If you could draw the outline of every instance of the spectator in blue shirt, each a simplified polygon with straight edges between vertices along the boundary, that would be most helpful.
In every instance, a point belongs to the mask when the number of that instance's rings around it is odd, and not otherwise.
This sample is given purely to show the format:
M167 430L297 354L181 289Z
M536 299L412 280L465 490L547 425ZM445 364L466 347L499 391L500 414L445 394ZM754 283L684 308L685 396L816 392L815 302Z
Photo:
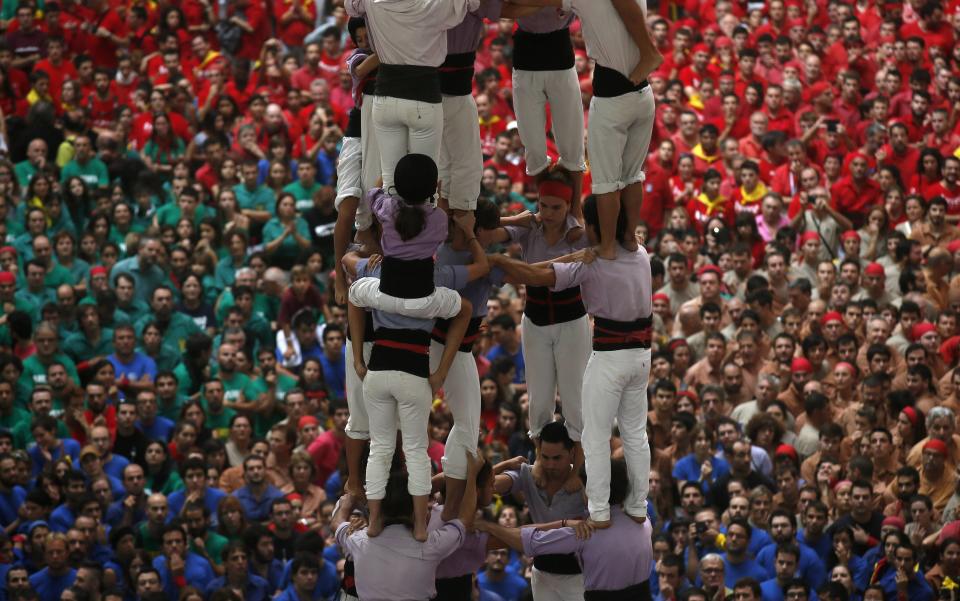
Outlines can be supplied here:
M794 543L787 543L777 546L775 554L775 576L761 583L761 593L762 601L784 601L788 586L793 580L797 571L800 551L798 545Z
M274 601L300 601L305 598L314 599L329 599L331 596L318 596L315 592L319 584L320 564L316 558L304 552L295 556L291 564L291 584L285 588L281 594Z
M211 516L211 526L217 526L217 511L220 501L227 495L222 490L207 486L206 462L198 458L190 458L185 461L181 470L185 487L183 490L179 490L169 495L168 502L170 512L174 515L179 515L185 503L186 498L193 493L199 498Z
M715 482L730 472L730 466L726 461L714 455L716 444L714 430L702 424L697 424L691 432L691 437L693 452L678 460L672 472L673 477L681 486L687 482L699 482L704 495L709 495Z
M756 564L748 554L747 550L752 531L751 527L747 521L742 519L735 519L728 525L726 535L726 551L724 555L726 566L724 577L724 583L727 588L732 588L736 582L743 578L753 578L759 582L767 579L767 575L763 568Z
M337 400L345 399L346 392L345 343L345 337L343 328L336 324L327 324L323 332L323 352L319 357L322 367L327 388L332 397Z
M879 584L884 589L885 599L908 599L912 601L933 601L933 592L922 572L917 569L917 558L916 553L906 537L901 537L894 553L893 569L888 569L879 580Z
M17 478L16 460L11 455L2 455L0 459L0 524L5 526L13 523L18 519L20 507L26 499L27 494L25 490L16 484Z
M264 578L269 583L271 591L281 590L284 576L284 565L275 555L275 540L272 532L264 526L257 523L246 528L243 534L243 541L246 548L250 550L250 572Z
M775 557L777 545L796 542L796 516L787 510L777 509L772 512L769 522L771 534L774 540L774 544L768 545L759 552L755 561L767 572L769 578L775 576ZM826 580L826 569L823 561L811 548L797 542L800 551L798 568L800 578L818 589Z
M90 497L87 488L86 477L80 472L71 470L64 475L65 485L65 502L53 510L49 519L50 529L55 532L66 533L73 525L76 519L80 514L83 505Z
M274 502L285 496L280 490L270 484L266 479L266 469L264 457L256 455L251 455L243 461L245 486L232 493L240 502L243 509L245 518L249 521L263 522L268 518Z
M114 353L107 357L108 361L113 365L118 385L126 394L135 394L141 390L152 389L157 372L157 367L155 361L147 355L136 352L136 333L132 325L126 324L121 324L115 327L113 334Z
M224 548L222 557L225 574L206 583L205 589L208 597L216 591L225 588L244 591L244 599L267 599L271 597L273 592L265 579L250 572L248 566L248 555L242 541L235 541L230 543Z
M68 588L73 584L76 577L76 570L70 567L68 563L68 549L66 537L61 533L53 532L46 537L44 548L44 554L47 565L29 578L30 587L37 593L39 601L59 601L64 590Z
M135 426L150 440L157 440L168 441L175 428L175 423L171 420L157 414L159 410L156 393L151 389L139 391L136 396L138 419Z
M216 576L207 559L188 551L186 535L179 522L172 522L164 528L162 539L162 554L153 559L153 566L160 575L161 587L168 599L178 599L180 589L188 585L187 583L199 584L211 582Z
M478 574L478 585L481 591L487 591L495 593L507 601L519 601L527 591L527 583L523 577L506 569L506 563L509 553L507 549L488 550L484 570Z
M506 314L501 314L490 321L490 333L496 344L485 356L492 364L499 356L509 357L513 362L516 372L512 383L520 384L525 382L525 363L520 340L516 330L516 324L511 316Z
M29 448L28 453L31 457L33 469L32 476L37 477L48 463L54 463L63 457L69 456L74 465L78 465L79 460L80 446L78 442L72 439L58 439L57 434L57 420L49 415L37 416L31 424L31 431L36 442Z

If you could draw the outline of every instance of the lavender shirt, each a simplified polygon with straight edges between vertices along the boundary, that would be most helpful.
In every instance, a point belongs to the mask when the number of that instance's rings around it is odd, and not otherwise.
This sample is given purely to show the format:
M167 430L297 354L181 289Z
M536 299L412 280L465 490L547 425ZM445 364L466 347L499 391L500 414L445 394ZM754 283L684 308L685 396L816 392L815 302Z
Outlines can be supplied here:
M462 297L470 301L473 306L472 318L482 317L487 314L486 302L489 297L491 288L501 286L503 281L503 272L498 268L493 268L487 276L470 282L466 282L466 266L472 262L472 254L468 251L456 251L448 244L443 244L437 252L437 266L435 270L435 285L449 287L457 290ZM441 284L438 278L441 273L454 268L463 270L463 277L455 280L456 285Z
M431 66L438 67L444 60L447 53L446 31L459 25L468 13L479 8L481 0L345 0L344 5L347 14L352 17L367 16L367 28L382 64Z
M561 9L552 7L546 7L530 15L521 18L517 21L520 29L529 33L540 34L550 33L562 29L569 27L573 20L574 15L570 10L565 11Z
M486 557L486 548L489 537L487 533L476 532L466 534L462 546L440 562L436 572L436 579L454 578L477 572L484 564ZM428 528L429 533L439 528L444 524L441 518L444 505L436 505L432 508Z
M363 79L358 76L356 70L369 55L368 51L364 49L356 49L347 60L346 64L350 72L352 79L352 85L351 92L355 107L359 107L362 105L363 95L362 85Z
M585 502L581 490L570 494L561 488L550 500L544 491L536 486L532 473L532 466L528 464L522 464L519 471L507 471L506 475L510 477L512 482L510 494L522 493L534 522L539 523L547 523L567 519L576 519L584 517L587 513Z
M344 553L354 558L357 589L360 598L366 601L427 601L435 595L435 577L438 564L462 545L465 537L464 527L459 520L454 520L429 533L428 541L422 543L415 540L408 529L401 525L387 526L380 535L374 538L369 538L365 529L348 536L349 523L340 524L336 532L336 539Z
M653 557L650 520L638 524L624 514L620 506L613 506L611 510L612 525L606 529L594 531L588 540L577 539L572 528L563 528L546 531L539 531L531 527L523 528L521 532L524 554L531 556L550 554L576 554L582 566L584 578L584 587L586 591L620 590L650 579Z
M467 14L463 22L454 28L447 31L447 54L458 54L476 51L483 35L484 19L498 20L501 14L502 0L484 0L478 9Z
M587 246L587 238L584 233L576 242L570 243L566 240L566 236L570 230L581 226L574 217L568 215L563 231L563 235L557 243L550 245L546 241L542 223L534 223L529 227L508 226L504 228L510 237L511 242L520 243L522 250L522 257L524 261L531 264L549 260L581 250Z
M428 202L423 204L421 209L426 215L426 223L423 230L411 240L403 241L395 228L395 219L401 199L388 194L381 188L371 188L366 195L366 200L369 204L373 213L382 226L381 246L384 256L403 260L432 259L440 244L446 240L448 233L448 218L444 212Z
M630 252L617 245L617 259L613 261L598 259L589 264L578 262L552 264L557 279L552 290L562 290L580 284L585 309L593 316L619 321L631 321L652 316L652 280L649 257L642 244L637 252Z

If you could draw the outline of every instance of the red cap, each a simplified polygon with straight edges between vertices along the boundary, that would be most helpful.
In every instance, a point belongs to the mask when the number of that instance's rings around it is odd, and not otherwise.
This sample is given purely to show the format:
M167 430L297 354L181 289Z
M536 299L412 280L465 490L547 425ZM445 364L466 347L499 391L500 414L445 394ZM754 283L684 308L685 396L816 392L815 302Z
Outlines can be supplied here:
M842 361L837 363L834 367L834 369L839 368L843 368L848 370L851 374L856 375L857 369L850 362Z
M825 81L820 80L811 85L809 92L810 94L810 98L813 99L817 97L830 90L831 90L831 86Z
M807 25L806 21L800 17L796 19L792 19L788 20L788 29L791 29L797 27L802 29L806 29Z
M913 426L916 426L920 417L916 409L912 407L908 406L903 408L902 412L907 416Z
M99 275L107 275L107 271L106 267L102 266L96 266L90 269L90 273L91 277Z
M829 311L824 314L821 318L821 325L825 325L833 321L837 321L842 322L843 320L842 316L839 312L835 311Z
M703 275L707 273L714 273L718 278L722 279L723 273L721 269L717 266L712 264L702 266L697 272L698 279Z
M302 501L303 499L301 494L294 492L293 492L286 495L286 499L289 501Z
M860 240L860 235L854 230L850 230L843 232L840 237L841 241L849 239L854 239Z
M902 517L895 516L889 516L884 518L882 522L882 526L892 526L896 528L902 532L905 530L906 524Z
M948 449L946 443L939 439L931 438L923 446L923 450L931 450L940 454L945 457L948 453Z
M885 276L885 271L882 265L876 262L870 262L864 270L864 275L875 276Z
M813 369L811 362L807 359L803 357L797 357L792 360L791 365L791 371L799 373L812 373Z
M652 301L662 300L668 303L670 302L669 296L667 294L663 293L657 293L652 296Z
M802 245L811 240L815 240L819 241L819 233L811 231L806 231L801 235L800 240L800 244Z
M316 417L310 415L306 415L301 417L298 422L298 430L303 428L308 425L319 425L319 422Z
M15 276L12 272L4 271L0 273L0 284L15 284L16 280Z
M953 254L960 250L960 239L956 240L952 240L946 247L949 252Z
M694 45L692 49L691 54L704 53L709 55L711 52L709 46L704 43L699 43Z
M911 331L911 337L914 341L918 340L927 333L932 332L936 332L936 327L929 322L921 322L914 325Z
M17 250L12 246L2 246L4 247L0 247L0 254L8 253L12 253L15 256L19 255L18 254Z
M960 336L952 336L942 343L939 350L940 355L948 365L954 365L956 362L957 356L960 351Z
M716 48L733 47L733 41L729 38L725 36L721 36L716 39L714 44Z
M800 461L798 453L794 447L788 444L780 444L775 451L775 457L780 456L787 456L796 462Z

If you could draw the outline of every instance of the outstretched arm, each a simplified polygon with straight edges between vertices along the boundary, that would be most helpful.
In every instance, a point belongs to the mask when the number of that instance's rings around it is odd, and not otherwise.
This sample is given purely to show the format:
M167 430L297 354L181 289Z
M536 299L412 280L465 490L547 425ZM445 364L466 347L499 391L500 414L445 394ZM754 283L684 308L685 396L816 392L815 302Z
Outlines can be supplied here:
M540 263L532 265L524 262L511 259L503 255L490 255L488 258L493 266L500 267L508 277L519 283L536 286L552 286L556 284L556 275L551 263Z
M489 533L491 537L494 537L508 546L514 549L523 552L523 546L521 532L521 528L510 528L504 527L497 523L483 521L477 524L477 529Z

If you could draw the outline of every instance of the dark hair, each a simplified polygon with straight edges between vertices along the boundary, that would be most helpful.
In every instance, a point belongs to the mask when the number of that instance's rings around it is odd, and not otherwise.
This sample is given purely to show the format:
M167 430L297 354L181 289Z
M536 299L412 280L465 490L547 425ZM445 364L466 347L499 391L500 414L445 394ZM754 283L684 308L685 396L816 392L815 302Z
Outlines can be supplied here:
M386 488L386 493L382 502L383 522L384 526L398 524L412 526L411 517L413 513L413 500L408 491L408 477L405 471L395 470L390 473Z
M411 153L401 158L396 167L395 174L394 189L402 200L399 204L395 218L395 228L403 242L414 238L422 232L426 225L426 216L421 207L435 192L438 175L437 164L427 155Z
M557 443L562 444L565 449L569 450L573 448L574 442L570 437L566 427L563 423L555 421L544 425L540 432L539 436L541 443L545 442L550 443Z
M600 223L598 207L598 198L594 195L589 195L584 202L582 209L585 222L587 226L593 228L599 239L600 236ZM627 240L627 236L632 235L632 232L627 232L627 219L623 204L622 202L617 220L616 233L616 239L622 242Z

